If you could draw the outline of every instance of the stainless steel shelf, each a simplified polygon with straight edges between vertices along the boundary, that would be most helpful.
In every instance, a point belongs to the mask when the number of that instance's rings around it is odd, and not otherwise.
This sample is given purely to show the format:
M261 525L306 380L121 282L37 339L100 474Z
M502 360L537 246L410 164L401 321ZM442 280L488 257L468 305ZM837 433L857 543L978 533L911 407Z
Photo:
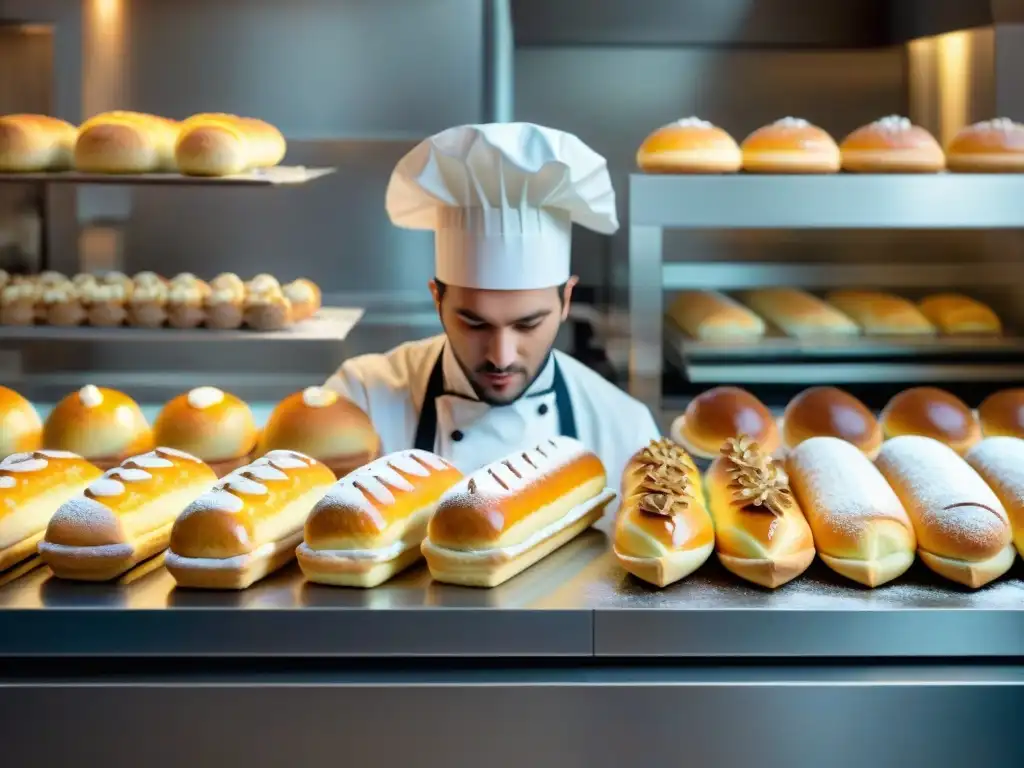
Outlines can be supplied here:
M279 166L223 177L207 177L189 176L173 173L131 174L106 174L77 172L39 173L0 173L0 183L27 183L82 184L153 185L220 187L268 187L301 185L328 175L335 171L331 168L314 168Z

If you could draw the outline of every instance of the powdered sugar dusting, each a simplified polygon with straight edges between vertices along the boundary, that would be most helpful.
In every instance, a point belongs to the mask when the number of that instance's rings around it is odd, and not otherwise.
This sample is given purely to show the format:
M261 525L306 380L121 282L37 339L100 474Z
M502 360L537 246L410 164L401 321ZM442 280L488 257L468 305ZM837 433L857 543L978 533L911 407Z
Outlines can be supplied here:
M1024 130L1024 125L1016 122L1009 118L1004 117L1000 117L985 121L978 122L964 129L969 132L997 131L1006 133Z
M809 121L799 118L787 116L775 121L772 125L782 128L805 128L810 126Z
M102 503L88 496L81 495L68 500L58 508L51 519L51 523L66 524L78 529L90 530L106 524L114 516L112 511Z
M972 448L966 456L967 463L974 467L1000 497L1006 500L1007 504L1024 507L1024 441L1018 438L1001 436L987 438Z
M678 120L671 124L678 127L689 128L710 129L714 127L712 123L694 116L690 116Z
M231 490L243 495L255 496L258 495L266 495L270 492L267 487L253 478L247 477L245 472L231 473L223 484L223 488Z
M244 501L239 497L221 488L216 488L204 494L191 503L182 513L180 520L193 514L211 511L220 511L234 514L240 512L244 507Z
M258 460L244 468L245 472L254 479L266 481L282 481L288 479L288 475L272 465L268 462L261 464L262 460Z
M374 504L388 505L396 503L393 491L411 492L415 487L406 477L428 477L432 472L451 469L451 464L430 452L414 449L387 455L364 466L335 483L327 493L321 503L326 506L353 508L371 515L377 514Z
M529 486L587 453L585 446L577 440L566 437L555 437L529 450L511 455L505 459L492 463L465 478L448 492L447 497L466 495L482 496L496 499L514 494Z
M911 122L908 118L897 115L891 115L881 118L872 123L873 126L887 132L896 133L908 131L913 127Z

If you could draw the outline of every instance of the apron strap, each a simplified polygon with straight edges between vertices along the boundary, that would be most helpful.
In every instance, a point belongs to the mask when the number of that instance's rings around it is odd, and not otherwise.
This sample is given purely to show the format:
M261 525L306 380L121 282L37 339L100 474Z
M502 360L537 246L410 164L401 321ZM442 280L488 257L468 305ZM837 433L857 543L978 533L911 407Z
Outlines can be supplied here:
M571 398L564 378L556 359L554 365L553 385L559 422L559 432L561 436L578 439L578 435Z

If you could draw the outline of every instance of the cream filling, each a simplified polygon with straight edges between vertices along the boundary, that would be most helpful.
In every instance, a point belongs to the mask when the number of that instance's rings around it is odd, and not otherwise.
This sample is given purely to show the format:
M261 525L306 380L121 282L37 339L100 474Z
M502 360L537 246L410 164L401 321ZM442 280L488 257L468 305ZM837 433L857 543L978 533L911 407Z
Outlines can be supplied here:
M258 561L268 559L283 551L296 546L302 540L303 534L302 529L280 541L267 543L258 547L249 553L226 558L195 558L182 556L168 550L165 557L165 567L179 567L183 569L229 571L243 570Z
M298 545L298 550L306 557L314 560L318 559L326 561L333 560L348 561L346 560L377 563L390 561L396 559L407 551L416 547L420 544L422 540L398 540L389 546L375 549L323 550L312 549L305 541Z
M114 544L90 546L76 546L53 543L43 540L38 545L38 552L43 553L48 553L64 557L87 559L95 558L100 559L122 557L131 557L134 553L134 546L130 544Z

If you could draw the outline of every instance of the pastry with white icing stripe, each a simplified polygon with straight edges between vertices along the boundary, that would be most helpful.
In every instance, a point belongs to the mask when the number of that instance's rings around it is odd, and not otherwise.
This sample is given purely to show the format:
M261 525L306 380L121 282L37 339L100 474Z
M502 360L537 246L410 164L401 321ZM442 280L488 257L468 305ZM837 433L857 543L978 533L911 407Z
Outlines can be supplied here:
M213 471L197 457L162 446L151 452L130 458L92 482L84 492L61 505L50 520L39 548L40 555L58 577L86 581L107 581L117 578L136 565L164 551L168 546L174 521L185 507L217 482Z
M154 424L155 443L185 451L200 458L210 466L218 476L222 476L248 463L252 459L259 433L252 412L248 405L238 397L212 386L201 386L193 389L170 400L160 412Z
M599 519L616 494L607 487L606 470L598 457L573 438L555 437L529 450L518 451L481 469L459 482L445 494L428 526L428 534L421 547L434 580L467 586L494 587L513 577L579 535Z
M187 506L174 524L165 565L179 586L218 589L244 589L293 560L296 547L302 540L305 520L314 506L328 491L336 478L325 465L306 455L294 451L280 450L272 452L222 478L214 487Z
M4 571L33 555L51 517L64 502L80 493L103 472L79 456L67 452L38 450L9 455L0 464L0 571Z
M787 456L787 467L791 488L811 527L817 551L823 562L836 572L868 587L876 587L900 576L912 565L915 556L916 540L912 524L902 503L884 477L865 454L851 443L836 437L820 436L802 442Z
M966 455L966 460L981 476L988 484L1002 503L1010 520L1014 543L1018 552L1024 558L1024 440L1015 437L997 436L987 438L972 448Z
M306 522L304 540L297 551L298 563L309 580L323 584L362 587L377 586L419 560L428 522L443 494L463 478L462 472L434 453L414 449L390 454L366 465L338 481L312 510Z
M887 441L883 446L876 463L903 504L914 526L920 559L932 570L949 579L973 588L989 583L1009 570L1015 557L1009 519L1000 500L975 469L949 447L929 437L905 435Z
M127 458L146 452L154 446L151 427L136 402L126 394L112 389L86 385L76 392L69 394L56 405L44 422L43 445L46 449L68 451L82 456L102 469L108 469L116 466Z

